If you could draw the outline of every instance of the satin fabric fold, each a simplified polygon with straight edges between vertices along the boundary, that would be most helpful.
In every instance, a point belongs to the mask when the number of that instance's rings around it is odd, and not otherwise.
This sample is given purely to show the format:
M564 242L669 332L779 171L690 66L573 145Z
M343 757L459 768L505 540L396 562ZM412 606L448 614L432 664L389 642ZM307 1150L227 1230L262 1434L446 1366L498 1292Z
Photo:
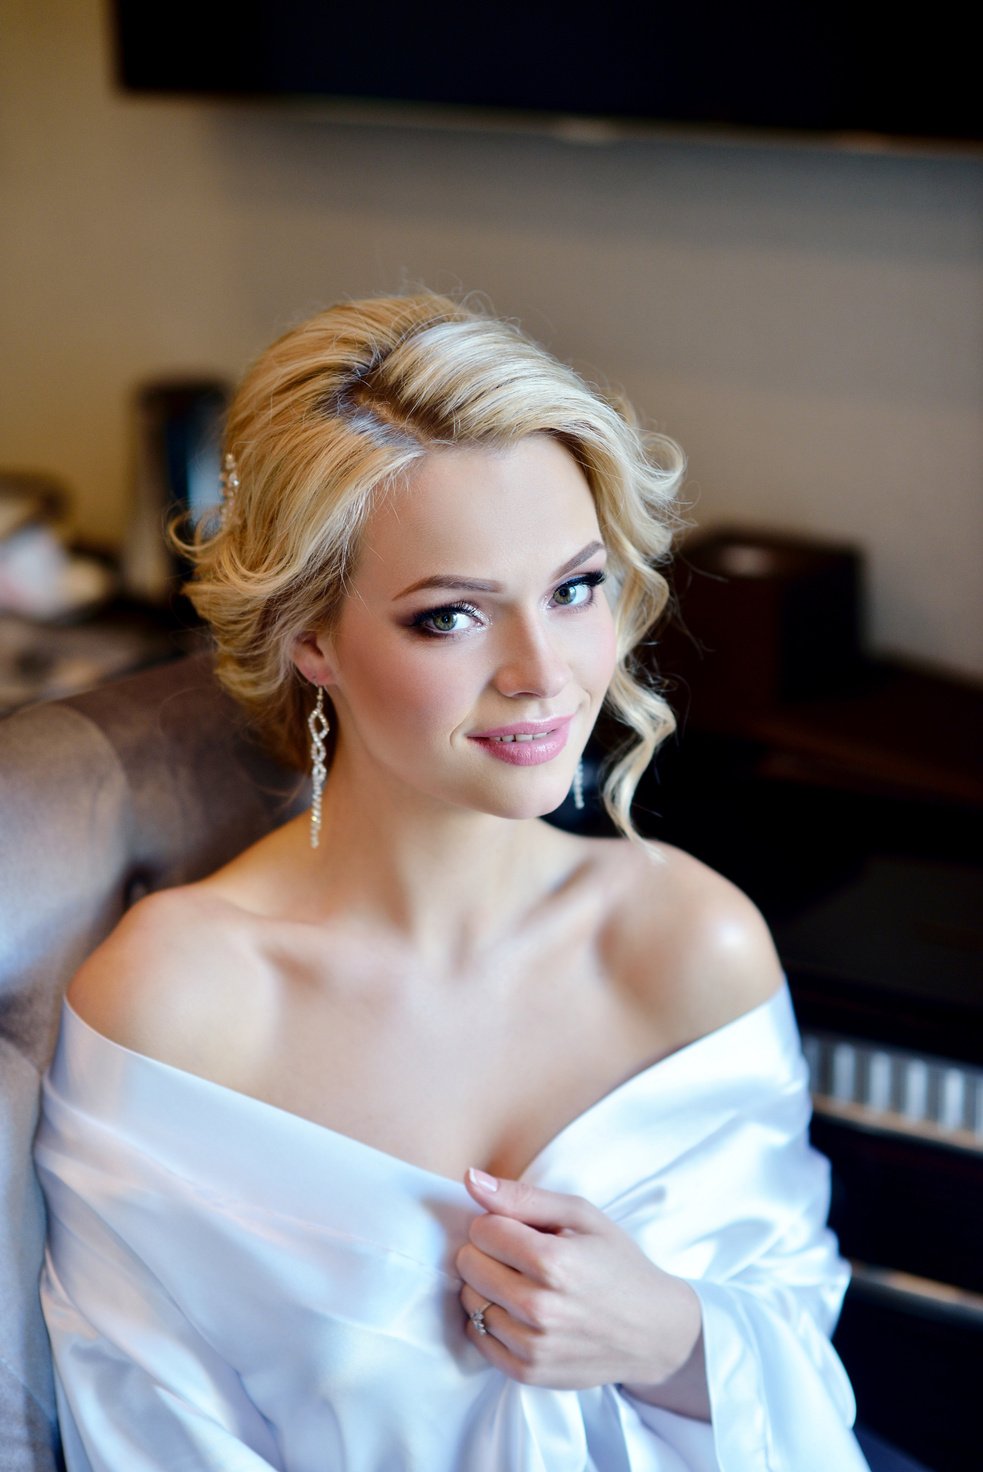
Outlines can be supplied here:
M454 1260L476 1208L462 1185L267 1105L116 1046L88 1027L66 1004L58 1050L47 1080L36 1157L51 1222L41 1294L55 1357L57 1389L69 1472L459 1472L827 1472L858 1472L866 1466L849 1429L854 1411L850 1387L828 1340L848 1277L825 1224L829 1170L807 1144L808 1091L790 1000L784 989L767 1003L635 1076L565 1127L523 1174L532 1184L585 1196L610 1215L660 1266L691 1281L701 1300L713 1415L712 1427L633 1400L611 1385L577 1393L524 1387L491 1369L465 1334Z

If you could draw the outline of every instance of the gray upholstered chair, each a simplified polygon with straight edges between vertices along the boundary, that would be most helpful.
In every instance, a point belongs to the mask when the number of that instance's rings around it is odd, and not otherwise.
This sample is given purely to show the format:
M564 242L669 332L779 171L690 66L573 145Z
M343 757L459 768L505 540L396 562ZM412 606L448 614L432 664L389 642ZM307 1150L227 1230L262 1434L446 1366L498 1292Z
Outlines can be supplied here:
M265 759L248 737L231 702L217 688L204 655L172 662L80 696L30 707L0 721L0 1253L0 1472L48 1472L59 1465L50 1359L36 1291L43 1241L43 1208L30 1163L40 1079L54 1048L63 989L75 969L140 894L201 876L299 809L304 800L303 784Z

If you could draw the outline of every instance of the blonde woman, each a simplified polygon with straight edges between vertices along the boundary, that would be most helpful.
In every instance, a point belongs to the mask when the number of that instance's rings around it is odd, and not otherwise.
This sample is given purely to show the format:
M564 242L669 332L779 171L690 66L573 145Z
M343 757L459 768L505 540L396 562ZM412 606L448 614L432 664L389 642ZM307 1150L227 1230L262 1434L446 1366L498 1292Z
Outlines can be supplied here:
M610 1472L860 1468L849 1385L828 1341L847 1277L826 1228L826 1165L808 1149L805 1075L780 967L761 917L730 884L681 852L640 841L629 821L633 786L672 718L632 655L660 611L681 454L667 440L645 441L629 418L514 328L458 303L426 294L339 305L288 333L249 372L228 414L222 522L198 532L191 595L214 633L218 674L274 753L315 775L312 814L281 827L206 880L142 900L72 981L37 1154L53 1223L43 1285L69 1469L277 1469L294 1472ZM577 784L579 758L604 701L626 727L626 748L608 776L605 798L624 838L590 840L542 822Z

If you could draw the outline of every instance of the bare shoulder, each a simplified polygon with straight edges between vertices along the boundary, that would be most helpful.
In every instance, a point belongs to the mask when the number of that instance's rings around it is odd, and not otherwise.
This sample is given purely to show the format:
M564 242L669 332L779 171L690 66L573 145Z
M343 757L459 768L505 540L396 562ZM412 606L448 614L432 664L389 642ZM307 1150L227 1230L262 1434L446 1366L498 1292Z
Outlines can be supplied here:
M262 971L247 916L208 891L207 887L193 884L154 893L137 902L81 967L69 985L68 996L74 1010L93 1028L120 1045L197 1073L213 1074L210 1057L223 1037L229 1045L248 976Z
M608 940L616 978L639 1007L663 1024L677 1042L697 1039L764 1003L780 989L785 978L767 924L754 903L730 881L690 855L669 845L659 845L654 852L622 841L608 858L618 879L609 913Z

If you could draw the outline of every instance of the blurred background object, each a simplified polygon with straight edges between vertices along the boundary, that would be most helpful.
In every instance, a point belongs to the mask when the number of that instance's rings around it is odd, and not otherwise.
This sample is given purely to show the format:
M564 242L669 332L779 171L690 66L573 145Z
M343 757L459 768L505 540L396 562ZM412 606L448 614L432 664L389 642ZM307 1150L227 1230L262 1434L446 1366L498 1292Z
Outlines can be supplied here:
M814 1140L833 1163L832 1221L855 1272L835 1341L850 1372L863 1419L942 1472L967 1472L975 1463L975 1381L983 1350L983 866L983 686L918 662L873 654L865 614L866 559L856 546L732 525L695 533L680 550L675 575L677 611L653 652L653 672L666 683L681 724L640 784L635 819L654 838L677 843L731 877L756 900L769 922L789 980L812 1075Z
M218 379L176 378L146 383L136 390L132 401L133 487L131 514L121 553L69 538L72 493L67 486L40 472L0 471L0 713L34 700L64 696L93 687L103 680L194 649L199 641L196 617L179 590L188 568L167 541L167 523L186 512L190 525L215 513L219 503L219 443L229 388Z
M133 505L122 557L122 583L129 594L153 604L165 604L174 597L176 583L186 572L182 561L167 544L166 523L178 513L188 513L192 523L215 512L220 502L220 445L222 420L229 396L228 385L216 379L175 379L144 384L135 394L133 407L135 432Z
M70 549L66 544L62 525L69 500L64 486L42 473L0 470L0 614L15 613L29 618L54 619L76 615L108 598L117 586L114 572L105 561Z

